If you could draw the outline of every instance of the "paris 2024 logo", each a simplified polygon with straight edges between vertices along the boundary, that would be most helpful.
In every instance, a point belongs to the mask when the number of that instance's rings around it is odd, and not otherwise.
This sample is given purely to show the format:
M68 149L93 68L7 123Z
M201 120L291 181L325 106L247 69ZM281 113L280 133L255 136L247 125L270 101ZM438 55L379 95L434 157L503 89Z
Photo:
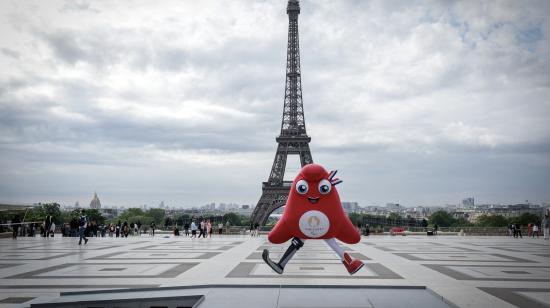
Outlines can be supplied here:
M299 224L300 231L305 235L312 238L317 238L322 236L328 232L330 225L328 218L323 212L312 210L305 213L300 217Z

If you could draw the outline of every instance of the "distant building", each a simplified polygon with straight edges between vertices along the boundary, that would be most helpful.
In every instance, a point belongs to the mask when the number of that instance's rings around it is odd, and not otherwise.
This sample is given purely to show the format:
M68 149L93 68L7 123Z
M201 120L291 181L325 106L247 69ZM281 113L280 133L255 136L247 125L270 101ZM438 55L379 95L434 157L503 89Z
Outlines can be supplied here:
M391 211L400 211L398 210L402 209L401 205L397 203L387 203L386 206L387 209Z
M236 213L247 216L250 216L252 214L252 210L254 210L249 206L251 205L242 205L238 210L237 208Z
M360 206L359 208L358 202L342 202L342 206L345 212L348 213L352 213L360 211Z
M96 192L94 192L94 196L90 204L90 208L95 209L101 209L101 203L98 197Z
M202 207L204 210L208 210L211 211L215 210L216 206L217 205L213 202L208 204L207 204Z
M116 208L103 208L99 210L103 217L104 217L107 219L113 219L119 216L119 210Z
M462 200L462 206L465 207L474 207L475 205L474 199L473 197L469 197Z
M230 210L229 211L233 210L237 210L241 207L237 204L233 203L230 203L226 205L226 210Z

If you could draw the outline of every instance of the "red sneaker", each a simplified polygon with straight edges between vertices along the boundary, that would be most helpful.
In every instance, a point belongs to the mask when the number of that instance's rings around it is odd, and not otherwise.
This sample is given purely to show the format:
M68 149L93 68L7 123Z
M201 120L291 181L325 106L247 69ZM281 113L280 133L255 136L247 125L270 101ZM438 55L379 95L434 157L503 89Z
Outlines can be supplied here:
M350 274L351 275L355 274L358 271L364 266L364 263L362 261L358 260L353 260L349 254L348 253L344 253L344 258L342 261L346 268Z

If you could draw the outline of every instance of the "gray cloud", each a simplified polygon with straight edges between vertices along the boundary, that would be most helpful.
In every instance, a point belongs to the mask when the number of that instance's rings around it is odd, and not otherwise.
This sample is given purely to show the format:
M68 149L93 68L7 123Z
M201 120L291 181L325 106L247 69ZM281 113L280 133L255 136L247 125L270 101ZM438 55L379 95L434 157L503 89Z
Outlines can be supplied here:
M142 1L131 7L124 3L74 2L6 2L1 3L0 66L8 68L0 74L0 147L2 178L0 194L8 201L42 201L45 197L67 202L77 198L84 200L92 190L101 188L113 203L157 203L163 200L186 206L209 201L234 201L254 203L259 195L259 183L267 178L276 145L274 139L279 130L283 96L287 22L284 3L237 1L226 3L181 2L154 4ZM550 173L549 148L550 85L549 2L480 2L450 3L351 1L302 1L300 23L303 87L307 127L315 160L348 173L343 198L367 204L398 200L405 204L457 202L461 198L472 195L487 202L549 201L550 195L540 183L547 182ZM42 184L51 174L60 178L74 177L78 179ZM216 192L206 190L212 178L220 180Z

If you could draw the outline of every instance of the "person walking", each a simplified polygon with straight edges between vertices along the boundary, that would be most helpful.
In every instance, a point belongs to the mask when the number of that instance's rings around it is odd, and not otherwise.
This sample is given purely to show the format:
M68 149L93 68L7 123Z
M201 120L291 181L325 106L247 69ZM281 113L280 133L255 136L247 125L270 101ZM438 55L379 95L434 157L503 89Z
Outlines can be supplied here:
M521 227L519 223L516 223L515 226L517 236L515 237L519 236L521 239L522 237Z
M122 231L122 237L123 237L127 238L130 232L130 228L128 223L126 220L123 224Z
M533 224L531 223L529 223L527 227L528 237L531 237L532 236L533 228Z
M121 229L121 221L119 220L115 228L115 233L117 239L120 235Z
M49 236L51 224L52 220L50 215L46 215L45 219L43 224L44 226L43 234L44 238L48 238Z
M539 228L537 224L535 224L537 223L533 224L532 231L532 238L536 237L535 236L535 233L538 239L539 237Z
M211 238L212 232L212 225L210 220L208 220L206 224L207 233L209 238Z
M90 225L91 229L92 237L98 237L98 226L95 220L91 222L91 227Z
M56 226L54 222L52 221L50 225L50 229L49 230L48 235L49 237L51 233L51 237L54 237L55 230Z
M72 220L71 218L70 225L71 232L70 236L72 237L76 237L78 236L79 222L77 218L75 216Z
M545 240L549 240L550 236L550 220L548 216L548 214L547 213L542 221L541 226L543 228L544 238Z
M156 225L154 221L153 222L152 221L150 225L151 231L151 233L154 238L155 234L155 231Z
M193 220L191 224L191 238L196 238L197 232L197 226L194 220Z
M199 227L199 233L198 238L201 238L201 236L205 236L204 232L205 228L205 225L204 220L201 220Z
M88 240L85 236L85 232L88 224L87 218L85 214L85 210L83 209L81 209L81 215L79 219L79 241L78 245L81 245L82 241L83 238L85 242L84 244L87 244Z
M184 227L184 233L187 238L189 235L189 229L190 227L188 222L186 221L184 224L183 229Z
M223 223L221 222L219 223L218 224L218 234L221 235L223 230Z
M12 226L12 237L13 239L17 239L21 222L21 221L18 214L12 220L11 222Z

